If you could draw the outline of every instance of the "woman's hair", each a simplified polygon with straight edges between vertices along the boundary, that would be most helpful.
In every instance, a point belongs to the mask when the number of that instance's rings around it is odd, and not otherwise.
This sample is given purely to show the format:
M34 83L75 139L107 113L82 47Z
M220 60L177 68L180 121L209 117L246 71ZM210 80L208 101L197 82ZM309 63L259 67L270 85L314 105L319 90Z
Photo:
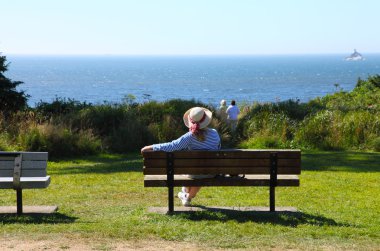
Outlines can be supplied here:
M204 141L207 133L207 126L206 128L200 129L196 132L198 133L193 133L194 135L197 139L197 140L202 141Z

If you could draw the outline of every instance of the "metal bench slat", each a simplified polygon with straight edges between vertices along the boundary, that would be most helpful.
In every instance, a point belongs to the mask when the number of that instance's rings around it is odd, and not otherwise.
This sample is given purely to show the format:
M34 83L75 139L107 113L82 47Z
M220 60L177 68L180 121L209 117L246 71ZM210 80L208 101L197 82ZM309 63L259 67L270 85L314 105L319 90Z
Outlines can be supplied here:
M22 153L23 157L23 160L42 160L47 161L48 159L48 153L46 152L8 152L0 151L0 160L13 160L15 156L21 153Z
M46 169L22 169L21 172L21 177L42 177L47 175L47 173ZM9 170L11 169L7 170L0 170L0 177L12 177L13 173L13 170Z
M38 161L25 160L23 159L22 163L21 161L22 169L46 169L47 167L47 161L45 160L36 160ZM11 160L4 160L0 161L0 170L13 170L14 166L14 158Z
M21 189L32 189L37 188L35 189L42 188L47 188L50 183L50 176L47 176L43 177L21 177L20 179L20 183ZM0 177L0 189L13 189L13 177Z

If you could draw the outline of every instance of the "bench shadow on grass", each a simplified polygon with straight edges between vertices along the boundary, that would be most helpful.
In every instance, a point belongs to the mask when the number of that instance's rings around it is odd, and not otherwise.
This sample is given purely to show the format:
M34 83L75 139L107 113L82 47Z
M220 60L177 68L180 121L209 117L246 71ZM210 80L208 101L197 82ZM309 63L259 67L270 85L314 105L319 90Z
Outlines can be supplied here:
M224 209L200 206L197 206L202 209L206 209L203 211L177 211L173 213L176 217L183 218L188 220L197 221L219 221L223 222L228 221L236 221L240 223L248 222L265 223L294 227L305 224L317 226L328 226L351 227L355 225L344 223L340 223L332 219L319 215L314 215L298 211L296 212L285 211L279 212L257 211L242 211L230 209Z
M57 212L55 213L50 214L36 213L27 213L20 215L5 213L7 214L0 214L0 223L5 224L68 224L73 223L79 218L69 216Z
M334 171L357 172L380 172L380 153L362 152L349 152L345 151L341 152L335 152L332 151L328 152L318 152L302 153L302 170L323 171Z
M143 168L143 164L141 155L136 154L129 154L131 155L109 156L92 156L74 160L72 165L58 169L49 170L49 174L60 175L72 174L95 173L104 174L108 173L125 172L142 172ZM85 161L90 164L81 164Z

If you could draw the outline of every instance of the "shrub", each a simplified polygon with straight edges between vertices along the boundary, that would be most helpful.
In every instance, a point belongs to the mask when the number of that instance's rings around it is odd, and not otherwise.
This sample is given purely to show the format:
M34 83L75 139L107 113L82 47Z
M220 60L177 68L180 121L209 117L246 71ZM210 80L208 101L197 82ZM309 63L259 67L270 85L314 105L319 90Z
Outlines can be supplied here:
M8 134L6 133L1 133L0 136L0 151L9 151L14 150L8 138Z
M380 137L375 138L371 143L373 151L374 150L378 152L380 152Z
M241 142L238 146L241 148L260 149L265 149L272 148L270 149L280 148L284 148L284 146L279 138L278 138L274 136L257 136L259 137L250 138L249 140Z
M25 131L19 134L19 141L22 150L29 151L48 151L50 156L58 157L82 155L99 153L101 149L100 140L95 137L90 131L80 131L75 133L68 129L61 126L57 126L45 124L34 127L32 127Z
M63 115L75 112L77 112L84 109L85 108L92 106L92 105L85 102L76 101L76 100L68 98L69 99L56 97L51 103L41 101L36 104L35 111L46 120L50 119L52 117L62 116Z
M293 119L289 117L287 112L282 111L282 109L278 110L274 112L267 108L270 106L266 104L263 106L256 104L247 115L240 121L238 126L237 131L240 137L240 141L244 141L251 142L251 139L258 140L266 139L269 143L273 138L277 141L276 145L290 145L290 142L293 140L295 131L297 128L297 120Z
M335 134L336 127L334 127L334 120L339 121L339 113L334 113L330 111L326 110L318 113L314 116L310 116L302 122L295 136L295 141L300 145L313 148L329 150L336 150L340 148L341 139L339 138L339 134Z
M44 129L40 126L38 127L34 127L29 130L26 130L28 131L19 135L19 136L21 143L22 149L26 150L27 151L48 151L48 140L45 134L41 131Z
M144 127L137 123L131 123L119 127L118 129L114 131L104 139L108 150L112 152L122 153L126 153L126 152L139 150L144 144L144 140L146 132Z

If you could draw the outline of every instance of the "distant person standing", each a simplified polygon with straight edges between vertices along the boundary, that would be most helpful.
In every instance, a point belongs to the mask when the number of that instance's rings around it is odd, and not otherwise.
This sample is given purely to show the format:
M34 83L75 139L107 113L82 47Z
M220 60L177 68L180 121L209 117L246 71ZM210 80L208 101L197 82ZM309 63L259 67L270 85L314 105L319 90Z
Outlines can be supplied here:
M227 116L226 112L227 108L226 104L226 100L222 99L224 100L221 100L219 109L218 110L218 114L223 122L226 122Z
M235 132L236 128L238 119L238 116L240 112L239 108L236 106L236 102L235 100L231 100L231 106L230 104L226 111L227 115L227 120L233 132L234 130Z

